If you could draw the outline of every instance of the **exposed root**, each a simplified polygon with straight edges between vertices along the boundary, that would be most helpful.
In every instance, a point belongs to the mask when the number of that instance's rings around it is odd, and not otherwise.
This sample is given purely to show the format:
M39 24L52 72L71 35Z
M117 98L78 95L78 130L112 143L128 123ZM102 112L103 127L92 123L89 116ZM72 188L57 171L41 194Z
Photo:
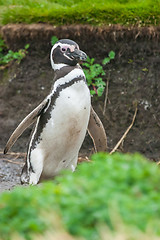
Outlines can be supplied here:
M135 112L133 117L132 122L123 135L116 145L110 153L111 154L115 152L119 147L122 143L130 130L132 127L135 121L136 115L137 115L137 111L138 109L136 104Z

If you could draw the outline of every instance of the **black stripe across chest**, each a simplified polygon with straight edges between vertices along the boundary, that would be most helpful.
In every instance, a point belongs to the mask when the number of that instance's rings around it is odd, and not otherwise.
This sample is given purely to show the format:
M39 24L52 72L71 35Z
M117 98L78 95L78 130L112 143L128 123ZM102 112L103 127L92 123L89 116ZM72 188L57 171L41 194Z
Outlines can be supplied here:
M41 142L40 136L43 130L51 117L51 114L54 109L56 106L56 100L60 97L60 93L65 89L70 87L75 84L82 81L82 84L84 84L87 86L86 80L84 76L85 75L79 75L72 79L63 83L64 84L57 85L56 89L50 94L49 102L50 102L46 112L44 108L44 112L41 115L39 121L37 130L34 136L33 142L32 143L32 147L30 148L34 149L35 145L35 144L39 143L40 140ZM63 77L65 77L65 75L61 73L61 77L61 78L58 78L60 75L58 76L55 75L55 79L54 77L55 81L57 77L59 81ZM66 76L68 74L67 72Z

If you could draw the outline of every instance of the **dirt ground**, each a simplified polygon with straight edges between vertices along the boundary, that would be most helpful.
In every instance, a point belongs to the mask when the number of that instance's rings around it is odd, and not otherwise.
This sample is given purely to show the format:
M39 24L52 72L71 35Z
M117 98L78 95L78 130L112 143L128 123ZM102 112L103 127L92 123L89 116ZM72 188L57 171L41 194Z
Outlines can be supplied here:
M155 28L151 27L145 28L126 28L118 26L105 27L77 26L67 26L55 27L43 24L33 25L19 25L7 25L0 28L0 32L10 49L15 50L22 48L28 43L30 44L29 52L25 59L19 64L14 63L10 66L0 71L0 148L1 152L0 157L0 191L9 189L18 184L21 170L24 160L24 156L11 155L3 156L2 151L6 142L12 132L22 119L42 101L49 92L52 85L53 73L50 64L49 56L51 47L51 36L57 36L59 39L64 38L69 38L74 40L79 44L81 49L87 53L89 57L94 57L98 63L101 63L102 59L107 56L109 51L114 50L117 58L105 67L107 74L104 80L108 82L108 95L105 116L103 113L105 94L100 98L96 97L92 98L92 104L104 124L108 140L108 151L111 151L131 123L135 109L135 103L137 103L138 109L135 122L120 148L119 151L126 152L140 152L152 160L159 161L160 157L160 74L160 27ZM31 132L31 127L24 132L12 149L13 152L26 152L29 136ZM80 152L85 155L89 155L92 151L93 146L89 136L87 136ZM17 164L12 161L18 162Z

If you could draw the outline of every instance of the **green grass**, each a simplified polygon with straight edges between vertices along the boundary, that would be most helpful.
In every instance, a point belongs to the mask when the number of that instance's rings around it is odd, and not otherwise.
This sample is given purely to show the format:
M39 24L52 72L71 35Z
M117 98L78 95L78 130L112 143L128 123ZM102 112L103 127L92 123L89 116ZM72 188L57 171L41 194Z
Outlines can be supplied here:
M0 22L1 24L14 23L38 23L36 22L50 23L56 25L77 23L98 25L109 24L137 25L141 26L152 25L158 25L160 22L160 0L119 0L120 1L114 0L87 0L48 0L49 1L43 0L36 1L26 0L0 0L0 16L1 14Z
M129 230L131 237L123 238L133 240L142 239L148 239L142 237L136 238L132 234L140 231L151 237L149 239L155 239L150 236L152 235L160 237L160 181L160 169L156 164L150 162L142 156L138 154L125 154L115 153L112 155L100 153L93 156L91 163L83 163L79 166L75 173L67 172L63 173L52 182L44 183L43 185L31 187L19 187L11 192L7 192L0 195L0 239L7 240L14 239L13 234L18 233L28 240L32 239L33 234L40 234L48 230L55 229L56 223L58 222L57 217L62 224L64 230L75 236L80 236L87 240L100 240L100 229L109 228L116 236L119 226L124 226ZM53 225L53 218L55 220ZM115 239L114 237L109 239Z

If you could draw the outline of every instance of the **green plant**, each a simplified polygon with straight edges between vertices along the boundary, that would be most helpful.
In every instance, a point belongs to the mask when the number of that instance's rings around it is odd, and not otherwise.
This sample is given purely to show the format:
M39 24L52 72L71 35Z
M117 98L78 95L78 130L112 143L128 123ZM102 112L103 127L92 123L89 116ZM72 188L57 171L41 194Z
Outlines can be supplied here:
M12 51L13 50L8 50L6 45L5 44L3 39L0 39L0 65L5 65L9 63L14 60L16 60L19 64L24 57L25 57L28 52L27 49L29 48L29 44L26 44L24 48L25 49L21 49L16 52Z
M55 178L54 182L50 182L44 183L38 187L37 186L25 187L18 187L11 192L7 192L0 195L0 235L1 239L6 240L12 239L13 234L18 232L19 234L23 235L25 239L33 239L33 234L41 233L51 228L51 216L59 216L60 220L66 231L75 236L80 236L88 240L100 240L100 226L107 226L115 235L117 220L119 217L126 227L132 227L135 233L136 229L145 232L149 229L156 236L160 236L160 224L159 220L160 214L160 168L154 163L152 163L139 154L125 154L115 153L111 155L104 153L100 153L92 156L92 161L89 163L81 163L74 174L68 171L63 172L60 176ZM126 238L129 239L137 239L135 238Z
M51 42L52 46L58 41L58 38L56 36L52 36L51 38Z
M81 65L85 67L83 70L85 74L87 81L88 86L92 88L94 88L90 90L91 94L92 95L97 94L98 96L102 96L103 93L105 88L106 84L103 80L102 78L103 76L103 79L106 74L102 66L108 64L111 60L115 58L115 53L114 51L110 51L108 57L104 58L102 62L102 64L98 64L94 63L95 59L94 58L90 58L88 57L86 62Z

